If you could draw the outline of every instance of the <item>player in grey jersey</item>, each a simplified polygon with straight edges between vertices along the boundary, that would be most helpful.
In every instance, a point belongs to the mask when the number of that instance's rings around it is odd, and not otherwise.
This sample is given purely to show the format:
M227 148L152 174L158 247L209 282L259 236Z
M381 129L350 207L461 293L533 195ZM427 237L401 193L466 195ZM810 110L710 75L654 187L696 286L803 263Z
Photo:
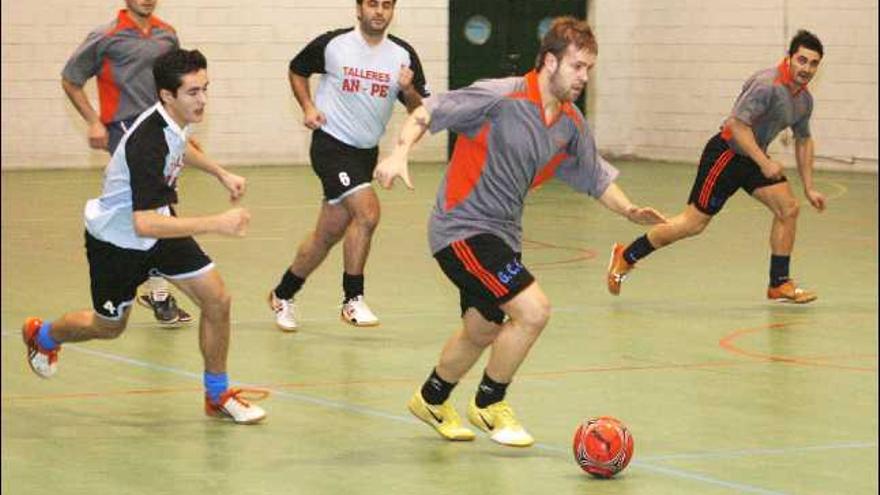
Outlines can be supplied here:
M619 172L599 156L595 141L579 109L572 104L586 87L588 71L596 61L597 44L587 23L568 17L555 20L543 39L534 70L523 77L479 81L469 87L430 97L406 120L395 151L377 166L376 176L382 185L389 188L398 175L410 187L407 169L408 150L428 128L433 133L447 128L458 133L455 151L439 189L429 224L429 243L434 256L444 273L459 288L462 325L446 342L436 366L408 403L409 410L448 440L472 440L475 434L462 425L448 398L454 386L490 347L490 356L477 391L468 408L468 420L500 444L524 447L535 441L518 420L505 399L506 389L550 318L550 302L521 259L522 213L528 191L555 176L579 192L595 197L603 206L637 224L661 223L666 219L653 208L634 206L614 181Z
M711 138L705 146L685 210L665 224L657 226L625 247L619 243L613 246L607 276L607 288L614 295L619 294L622 283L638 261L658 249L688 237L699 235L722 208L727 199L740 188L765 205L773 215L770 234L771 254L767 295L769 300L801 304L812 302L817 298L816 293L797 286L789 276L789 264L794 245L799 205L783 172L782 165L767 154L767 148L780 131L788 127L792 129L795 139L795 155L805 197L817 211L822 212L826 205L826 197L815 189L813 182L814 149L809 124L814 102L807 87L818 69L824 53L820 40L810 32L801 30L791 39L787 56L777 66L760 71L746 81L730 115L725 121L720 132Z
M394 0L357 0L357 24L354 28L338 29L319 36L302 49L291 62L289 76L293 92L304 113L303 124L313 131L310 155L312 166L323 187L324 199L315 228L300 244L292 263L284 272L279 283L269 294L269 304L275 315L275 323L282 331L294 331L298 326L293 300L311 273L319 266L333 246L343 239L343 289L342 320L356 326L375 326L380 322L364 299L364 272L373 234L379 222L380 205L371 183L378 155L378 144L397 100L412 112L428 94L420 62L414 49L401 39L386 33L394 12ZM307 79L313 74L322 74L314 100Z

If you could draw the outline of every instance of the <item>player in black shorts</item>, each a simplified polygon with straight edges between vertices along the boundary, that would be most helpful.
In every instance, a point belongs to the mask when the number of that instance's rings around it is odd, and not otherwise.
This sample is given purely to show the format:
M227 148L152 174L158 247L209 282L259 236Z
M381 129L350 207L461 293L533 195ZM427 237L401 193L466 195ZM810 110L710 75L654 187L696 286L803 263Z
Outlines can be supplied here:
M56 373L59 350L62 343L116 338L124 331L138 286L152 275L167 278L200 307L200 346L204 360L205 410L207 414L240 423L254 423L262 420L266 414L261 408L246 401L242 389L229 388L226 365L229 341L231 299L218 272L192 236L208 233L242 237L251 217L244 208L236 207L219 214L201 217L178 217L172 208L177 201L177 182L187 150L187 125L202 121L206 102L207 62L199 51L173 49L156 59L153 71L160 102L141 113L119 145L125 152L115 153L105 172L102 196L87 203L85 210L85 243L90 272L93 309L68 313L51 322L30 316L21 327L29 364L36 374L47 379ZM198 151L186 162L216 177L229 192L232 201L237 201L245 192L245 179L229 172Z
M823 45L814 34L802 30L791 40L787 57L775 67L759 71L747 81L720 133L712 137L705 146L686 209L667 223L657 225L625 247L617 243L613 247L607 275L608 290L615 295L619 294L622 282L638 260L659 248L702 232L731 195L741 188L768 207L774 216L770 234L771 258L767 299L798 304L809 303L817 298L816 293L798 287L789 276L790 257L793 249L799 205L783 172L782 165L768 156L767 148L779 132L788 127L792 129L795 139L795 155L805 196L813 207L821 213L827 204L824 195L814 188L812 175L814 155L809 120L813 106L812 97L806 87L816 72L823 56Z
M311 164L322 185L324 199L315 227L299 245L293 261L284 271L277 286L268 294L269 305L274 313L276 326L284 331L294 331L298 326L294 300L308 277L322 262L333 247L341 240L343 245L342 305L340 315L344 322L360 327L379 325L379 320L367 304L364 295L364 273L373 235L380 219L380 205L371 183L378 156L377 147L396 101L403 103L409 112L420 106L422 97L428 94L419 58L409 44L386 32L393 17L395 2L391 0L356 0L357 26L326 32L313 40L292 59L289 66L289 79L293 93L304 113L303 124L313 131L310 153ZM312 74L322 74L313 100L308 81Z
M411 189L408 171L408 152L426 131L452 130L458 135L454 152L439 187L428 225L428 242L438 264L459 291L461 322L446 340L434 367L406 404L411 413L449 441L471 441L476 433L463 425L450 396L462 378L488 353L485 368L467 409L467 420L494 441L506 446L527 447L536 441L521 423L508 400L508 389L532 348L550 321L551 305L548 297L521 260L524 209L528 192L555 177L579 192L591 196L611 211L643 226L666 221L656 209L634 205L615 181L619 172L599 155L597 144L582 114L574 104L587 85L590 69L595 64L599 46L588 23L571 17L555 18L541 41L534 69L523 76L480 80L470 86L430 97L404 121L395 149L377 165L375 176L383 187L391 187L398 176Z
M179 42L175 29L155 16L156 0L126 0L124 9L119 11L112 22L95 28L78 47L68 60L62 72L62 88L73 105L88 125L88 142L90 147L107 151L112 155L125 133L140 114L156 102L156 94L151 66L157 57L168 50L178 48ZM166 281L160 277L151 277L144 286L148 289L135 300L151 310L158 323L167 328L190 322L193 317L177 304L176 297L170 292ZM100 113L95 110L84 88L86 81L94 77L97 81Z

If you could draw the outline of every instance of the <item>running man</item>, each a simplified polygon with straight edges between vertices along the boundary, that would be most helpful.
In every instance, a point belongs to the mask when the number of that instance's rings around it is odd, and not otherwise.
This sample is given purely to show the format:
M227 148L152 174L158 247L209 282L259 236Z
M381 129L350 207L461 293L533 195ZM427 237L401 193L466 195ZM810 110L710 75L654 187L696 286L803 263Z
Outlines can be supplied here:
M472 440L475 434L463 425L448 399L454 387L489 347L490 356L481 381L466 414L471 423L500 444L525 447L535 442L518 420L505 399L506 389L550 318L550 302L521 259L522 211L528 191L555 176L577 191L592 196L608 209L640 225L664 222L665 218L652 208L634 206L614 181L619 172L599 156L594 138L580 110L572 104L586 87L589 69L595 64L598 47L588 23L569 17L556 18L542 41L534 70L522 77L482 80L468 87L430 97L406 120L395 150L376 168L376 177L384 187L391 187L398 176L411 188L406 159L411 146L429 129L433 134L446 128L458 133L453 156L439 188L429 223L429 245L444 274L459 288L462 325L446 342L436 366L408 403L409 410L448 440Z
M157 0L126 0L126 9L120 10L114 20L93 30L68 60L62 72L62 86L69 99L88 125L88 143L91 148L108 151L112 155L124 134L139 114L156 103L156 93L152 71L154 60L164 52L180 47L175 30L169 25L153 15ZM153 310L154 316L161 325L170 326L191 321L191 314L178 307L175 297L169 293L166 281L158 277L151 277L148 284L150 290L138 298L139 303ZM96 112L83 88L91 77L97 77L100 114Z
M619 295L622 283L638 261L658 249L688 237L699 235L722 208L727 199L741 188L768 208L773 215L770 236L771 253L767 299L802 304L814 301L818 294L798 287L789 274L790 259L794 244L799 206L780 164L767 154L767 147L784 128L791 127L795 140L795 158L806 198L817 211L822 212L826 206L826 197L814 188L813 177L814 147L809 124L814 102L806 87L817 71L823 56L823 45L814 34L801 29L791 40L787 57L776 66L757 72L746 81L730 115L722 125L721 132L712 137L705 146L685 210L666 223L652 227L648 232L625 247L619 243L613 246L607 276L607 284L610 294Z
M178 217L172 207L177 201L177 179L182 170L189 126L202 120L207 99L207 62L200 52L173 49L156 59L154 70L159 102L142 113L123 137L106 170L102 195L87 202L84 213L86 253L89 264L93 309L67 313L53 322L45 322L33 317L26 319L22 331L31 368L39 377L48 378L56 373L59 352L63 343L116 338L124 331L138 286L152 274L168 278L200 307L199 342L204 361L205 411L209 415L241 423L257 423L267 415L261 408L245 401L242 389L229 388L226 368L230 331L230 297L218 272L192 236L213 233L236 237L244 236L251 215L244 209L236 207L219 214L200 217ZM246 179L229 172L202 155L191 164L216 177L229 192L233 203L245 193Z
M310 154L313 169L323 185L324 200L315 227L300 244L292 264L285 270L278 285L269 293L269 304L275 314L276 325L283 331L295 331L298 325L293 300L309 276L321 263L334 245L343 240L343 296L341 320L355 326L375 326L380 322L364 300L364 270L370 249L372 237L380 219L380 206L371 182L378 155L378 143L390 118L395 100L400 100L410 113L421 104L421 99L429 94L419 58L413 48L401 39L386 33L394 14L395 0L357 0L356 9L358 24L354 27L327 32L310 42L289 64L289 79L293 93L304 113L303 125L313 130ZM308 79L314 73L322 74L315 99L311 97Z

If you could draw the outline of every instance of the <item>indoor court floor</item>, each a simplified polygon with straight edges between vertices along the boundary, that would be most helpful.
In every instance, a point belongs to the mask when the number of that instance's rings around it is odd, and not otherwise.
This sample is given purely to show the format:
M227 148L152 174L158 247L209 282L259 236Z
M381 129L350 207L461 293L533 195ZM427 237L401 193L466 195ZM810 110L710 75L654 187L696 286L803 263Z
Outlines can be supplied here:
M816 184L829 198L829 210L819 215L804 202L796 170L787 171L802 207L792 273L802 285L818 290L819 300L803 307L766 302L770 213L740 191L702 236L654 253L633 272L618 298L605 292L604 274L612 242L629 242L645 231L553 180L529 196L524 223L524 260L554 304L551 320L508 392L508 399L538 443L530 449L503 448L481 435L472 443L448 443L408 413L405 403L429 373L447 336L458 326L458 295L427 252L426 222L443 166L413 165L414 190L380 191L383 213L367 269L367 297L383 324L375 328L353 328L340 322L341 251L338 246L307 283L298 300L303 324L296 334L277 331L265 299L316 218L321 190L309 167L239 168L250 181L245 203L254 216L247 238L201 237L200 244L215 261L233 296L233 334L228 370L233 382L272 389L272 395L260 404L270 413L264 425L237 426L204 417L202 410L202 367L195 325L175 330L158 328L144 308L134 308L129 329L117 340L64 345L56 377L42 381L28 370L19 328L26 315L50 319L90 305L81 213L85 200L100 193L101 170L2 172L2 493L7 494L503 494L653 495L676 494L875 494L878 489L878 316L877 175L816 172ZM582 418L612 415L628 424L636 441L632 464L614 480L597 480L582 472L571 457L571 436ZM619 183L634 201L673 215L682 209L693 179L693 165L621 162ZM182 216L215 212L227 206L225 191L214 179L189 169L180 180ZM482 360L452 394L462 415L482 372Z

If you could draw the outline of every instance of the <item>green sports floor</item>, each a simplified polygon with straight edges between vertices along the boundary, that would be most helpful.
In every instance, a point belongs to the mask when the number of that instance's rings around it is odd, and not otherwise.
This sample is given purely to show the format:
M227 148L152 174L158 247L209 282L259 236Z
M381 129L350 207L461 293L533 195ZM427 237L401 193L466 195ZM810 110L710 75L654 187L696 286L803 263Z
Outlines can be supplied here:
M263 425L237 426L204 417L202 410L201 364L195 328L159 329L148 312L137 307L121 339L64 346L56 377L42 381L28 370L18 328L27 315L50 318L90 305L81 216L84 201L100 192L101 171L2 172L2 493L7 494L566 494L875 494L878 489L878 265L877 176L818 172L815 184L829 196L829 209L821 215L803 204L792 274L821 297L806 307L765 302L770 213L743 193L738 193L703 235L654 253L630 276L619 298L605 293L604 274L611 243L630 241L644 231L555 181L530 195L526 210L524 260L554 304L551 321L508 392L508 398L538 443L530 449L505 448L481 436L471 443L447 443L406 411L406 402L431 369L447 336L458 324L458 296L428 255L425 223L443 167L433 164L412 167L416 190L381 191L383 215L367 270L367 297L383 325L359 330L339 322L341 255L338 247L312 276L298 299L303 319L301 331L289 335L276 330L264 298L291 259L297 242L312 227L320 202L319 186L309 167L242 168L236 171L248 177L252 228L244 240L205 236L199 241L216 262L234 298L230 373L234 382L271 388L272 396L261 403L270 415ZM597 480L581 472L571 456L571 437L580 420L597 415L613 415L628 424L635 438L635 460L613 480ZM622 161L620 184L634 200L674 215L682 208L693 178L693 166ZM181 178L181 215L215 212L226 206L226 196L216 180L191 169ZM462 413L481 375L482 361L456 388L453 401Z

